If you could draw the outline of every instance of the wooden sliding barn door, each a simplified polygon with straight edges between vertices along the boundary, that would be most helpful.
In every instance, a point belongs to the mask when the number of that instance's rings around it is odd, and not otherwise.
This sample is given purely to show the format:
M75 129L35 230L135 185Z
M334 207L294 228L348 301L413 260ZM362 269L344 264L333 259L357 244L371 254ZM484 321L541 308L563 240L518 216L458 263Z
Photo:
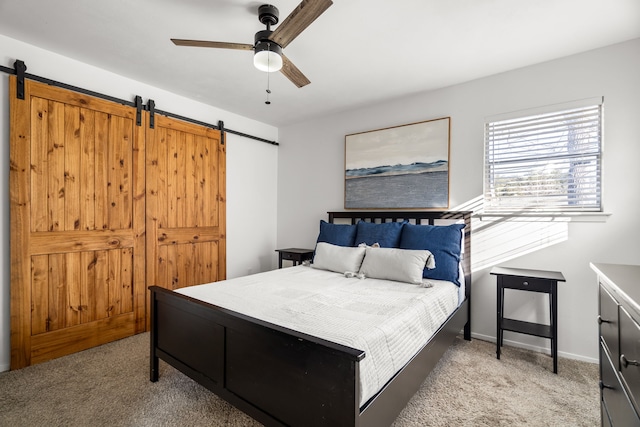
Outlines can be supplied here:
M154 129L147 129L146 158L147 210L147 284L173 289L226 279L226 239L225 235L226 213L226 159L225 146L221 142L220 131L163 116L156 115Z
M144 126L136 126L136 109L28 80L25 81L25 100L17 99L15 76L10 79L10 127L11 301L11 369L18 368L81 350L140 332L145 329L145 303Z

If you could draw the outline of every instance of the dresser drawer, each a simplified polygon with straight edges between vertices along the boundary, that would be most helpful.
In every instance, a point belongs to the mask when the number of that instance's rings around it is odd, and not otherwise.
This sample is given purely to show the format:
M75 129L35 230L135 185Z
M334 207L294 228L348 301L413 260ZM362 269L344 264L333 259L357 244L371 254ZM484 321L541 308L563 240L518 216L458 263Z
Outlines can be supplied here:
M519 289L537 292L551 293L553 281L541 279L527 277L511 276L501 276L502 280L502 285L506 288Z
M633 426L640 426L640 420L625 390L620 381L613 364L605 348L601 341L600 350L601 380L602 400L610 418L609 419L611 425L628 427Z
M618 320L618 303L601 284L599 290L600 309L599 310L600 335L608 348L617 371L619 362L619 355Z
M636 408L640 408L640 325L634 321L624 308L620 307L620 370L622 378L628 389L632 400L636 406Z

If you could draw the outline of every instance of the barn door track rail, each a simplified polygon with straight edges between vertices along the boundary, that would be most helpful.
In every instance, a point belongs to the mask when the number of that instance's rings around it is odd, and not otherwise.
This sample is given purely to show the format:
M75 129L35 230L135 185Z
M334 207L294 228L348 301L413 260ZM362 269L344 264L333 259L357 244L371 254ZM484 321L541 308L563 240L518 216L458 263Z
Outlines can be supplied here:
M196 124L221 131L221 143L224 144L226 139L224 135L225 132L277 146L278 142L266 139L245 133L226 128L225 129L223 121L218 121L218 125L215 125L169 112L156 109L154 100L148 99L146 105L143 104L142 97L138 95L135 96L134 101L128 101L97 92L53 80L32 74L26 73L27 67L24 62L20 60L15 60L13 68L0 65L0 72L15 75L17 76L17 97L23 100L25 96L24 85L24 79L28 79L95 97L131 107L136 108L136 124L140 127L142 111L145 110L149 112L150 117L149 124L150 128L154 128L155 124L155 114L159 114L187 122Z

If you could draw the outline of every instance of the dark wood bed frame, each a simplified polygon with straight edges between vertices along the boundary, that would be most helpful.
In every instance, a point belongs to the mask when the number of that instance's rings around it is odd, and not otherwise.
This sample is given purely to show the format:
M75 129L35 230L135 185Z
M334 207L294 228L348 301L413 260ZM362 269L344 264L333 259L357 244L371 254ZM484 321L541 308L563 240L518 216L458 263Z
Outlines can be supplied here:
M268 426L341 426L370 427L391 425L459 333L464 329L464 338L470 340L470 303L471 281L470 254L470 228L471 212L400 211L394 212L329 212L329 222L339 220L384 222L410 220L418 224L433 223L440 218L465 221L463 264L466 286L466 299L412 359L375 395L361 407L359 391L359 361L367 356L364 352L259 320L155 286L151 286L151 319L150 380L158 381L159 358L179 370L253 418Z

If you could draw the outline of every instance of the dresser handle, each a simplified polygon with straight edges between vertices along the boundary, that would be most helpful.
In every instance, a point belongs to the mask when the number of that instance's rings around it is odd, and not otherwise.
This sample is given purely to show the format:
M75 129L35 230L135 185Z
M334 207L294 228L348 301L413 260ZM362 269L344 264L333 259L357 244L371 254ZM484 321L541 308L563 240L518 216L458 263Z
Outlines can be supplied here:
M598 314L597 319L598 324L607 323L612 323L608 320L605 320L599 315Z
M623 367L626 368L630 365L636 366L640 366L640 362L639 362L635 360L628 360L624 354L623 353L620 357L620 361Z
M613 389L615 388L604 384L604 383L601 379L599 382L599 386L600 390L607 389Z

